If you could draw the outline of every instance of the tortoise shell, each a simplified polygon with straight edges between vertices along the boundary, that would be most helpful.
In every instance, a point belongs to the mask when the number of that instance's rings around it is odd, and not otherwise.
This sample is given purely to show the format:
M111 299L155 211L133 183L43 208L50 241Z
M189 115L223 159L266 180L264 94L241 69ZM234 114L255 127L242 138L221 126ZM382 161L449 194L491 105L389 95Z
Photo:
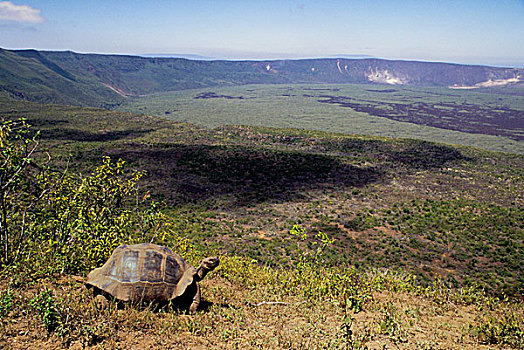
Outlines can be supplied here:
M196 269L190 265L180 256L168 248L148 243L133 245L121 245L115 249L108 261L101 267L95 269L89 273L86 284L97 288L121 301L167 301L183 295L187 288L193 283Z

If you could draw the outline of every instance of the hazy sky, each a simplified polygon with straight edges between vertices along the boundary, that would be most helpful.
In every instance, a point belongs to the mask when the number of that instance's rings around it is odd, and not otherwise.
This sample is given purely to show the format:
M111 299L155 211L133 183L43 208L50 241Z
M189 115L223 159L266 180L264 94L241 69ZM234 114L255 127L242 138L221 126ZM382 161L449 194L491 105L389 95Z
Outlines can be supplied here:
M358 54L393 59L406 59L524 66L524 0L459 0L423 1L399 0L395 1L277 0L256 1L246 0L81 0L12 0L0 2L0 47L9 49L28 48L85 52L130 54L173 53L195 54L223 58L253 59L319 57Z

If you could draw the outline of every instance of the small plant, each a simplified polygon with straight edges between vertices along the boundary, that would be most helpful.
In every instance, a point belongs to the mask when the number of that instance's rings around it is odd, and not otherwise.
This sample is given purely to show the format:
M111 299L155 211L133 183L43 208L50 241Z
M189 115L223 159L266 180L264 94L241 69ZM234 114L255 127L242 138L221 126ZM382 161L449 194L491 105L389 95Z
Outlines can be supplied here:
M61 325L61 321L60 306L61 300L57 300L50 289L46 288L38 294L30 301L30 305L33 309L40 317L44 327L48 332L52 332L58 329Z
M346 307L356 313L362 311L366 302L372 299L372 298L369 292L357 290L354 286L345 292L349 294L346 298Z
M100 335L107 331L105 325L100 323L96 323L93 325L83 325L80 332L80 340L83 346L84 347L96 345L102 341L104 337Z
M8 313L13 309L14 305L14 296L13 292L9 289L5 290L0 292L0 318L6 317Z
M399 314L396 309L391 302L386 305L380 321L379 322L379 331L389 336L393 341L400 342L407 342L407 331L403 327L401 319Z
M342 322L341 327L342 333L345 343L345 350L367 350L368 348L366 344L370 339L370 333L368 332L361 334L356 334L352 329L354 319L350 315L346 313L342 318Z
M344 339L345 339L347 345L352 344L353 330L352 332L351 326L352 328L353 319L350 315L346 313L342 318L341 331L342 329ZM352 349L351 345L349 348Z
M319 231L317 234L312 237L309 236L306 229L298 225L294 225L290 231L290 234L296 237L297 241L296 248L296 252L299 257L299 261L296 267L302 268L306 265L310 265L316 263L320 263L324 253L327 247L333 244L334 240L324 233ZM300 243L308 241L308 238L310 241L310 249L306 248Z

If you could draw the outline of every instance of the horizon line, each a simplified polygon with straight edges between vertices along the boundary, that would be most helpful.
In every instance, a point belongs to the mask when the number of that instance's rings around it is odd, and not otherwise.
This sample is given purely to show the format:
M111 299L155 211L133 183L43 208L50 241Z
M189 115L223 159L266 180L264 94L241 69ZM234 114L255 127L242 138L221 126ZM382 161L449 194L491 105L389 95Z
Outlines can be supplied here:
M25 48L4 48L0 47L0 49L11 51L26 51L30 50L46 52L71 52L77 54L83 54L124 56L128 56L148 58L177 58L198 61L272 61L295 60L330 59L353 59L357 60L364 59L374 59L390 61L423 62L475 66L486 66L491 67L521 69L524 68L524 58L521 62L501 63L474 63L437 59L392 58L387 58L366 54L338 54L321 56L317 55L302 55L293 57L293 54L274 54L276 53L267 54L274 57L257 58L249 57L238 58L230 57L226 54L212 55L207 55L192 53L109 53L107 52L77 51L70 49L47 49Z

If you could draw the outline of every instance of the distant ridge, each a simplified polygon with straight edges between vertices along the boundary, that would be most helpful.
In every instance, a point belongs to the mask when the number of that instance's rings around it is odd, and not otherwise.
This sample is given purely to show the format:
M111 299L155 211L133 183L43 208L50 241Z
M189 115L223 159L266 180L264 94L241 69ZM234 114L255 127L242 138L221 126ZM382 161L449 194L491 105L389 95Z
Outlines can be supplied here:
M135 56L150 58L181 58L193 60L203 60L208 61L213 60L217 60L217 58L216 57L206 56L194 54L139 54Z
M173 57L151 57L120 55L82 54L66 51L10 50L0 49L0 94L19 99L41 102L49 102L110 108L119 103L126 97L178 90L218 86L253 84L334 83L370 83L396 85L437 86L459 88L480 88L524 84L524 69L426 62L391 60L372 58L331 58L284 60L238 61L193 59Z
M373 56L369 55L355 54L337 54L335 55L330 55L329 57L335 58L339 58L358 59L364 59L373 58L377 59L378 57Z

